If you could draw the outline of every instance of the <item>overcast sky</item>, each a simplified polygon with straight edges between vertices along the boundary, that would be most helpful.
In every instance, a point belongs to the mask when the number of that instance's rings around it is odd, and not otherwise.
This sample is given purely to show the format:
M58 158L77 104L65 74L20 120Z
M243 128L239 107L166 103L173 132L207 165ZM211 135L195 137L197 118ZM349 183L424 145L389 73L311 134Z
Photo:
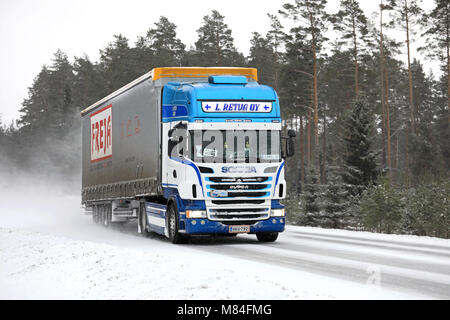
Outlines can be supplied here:
M269 29L269 20L265 13L277 13L282 4L291 1L263 0L172 0L168 1L142 0L119 1L115 0L0 0L0 113L3 124L18 118L22 100L28 96L28 89L44 64L50 64L53 55L58 48L65 52L73 62L73 56L80 56L85 53L95 62L99 57L99 49L103 48L113 39L113 35L120 33L128 38L132 46L139 35L143 35L163 15L176 24L178 37L188 46L197 40L196 30L201 26L203 16L215 9L225 16L225 21L232 30L236 47L246 55L249 53L251 33L256 31L264 35ZM360 0L361 6L369 18L377 8L379 1L371 0ZM339 0L329 0L328 12L337 12ZM433 2L428 0L425 7L430 8ZM426 72L430 67L425 67Z

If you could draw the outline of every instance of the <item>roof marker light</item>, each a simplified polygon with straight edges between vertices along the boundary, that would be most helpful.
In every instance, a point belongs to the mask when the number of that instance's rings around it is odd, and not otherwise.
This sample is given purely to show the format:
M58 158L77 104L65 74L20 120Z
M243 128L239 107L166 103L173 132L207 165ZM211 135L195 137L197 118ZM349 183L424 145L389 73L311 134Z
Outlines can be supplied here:
M248 82L246 77L244 76L209 76L208 81L209 83L216 84L247 84Z

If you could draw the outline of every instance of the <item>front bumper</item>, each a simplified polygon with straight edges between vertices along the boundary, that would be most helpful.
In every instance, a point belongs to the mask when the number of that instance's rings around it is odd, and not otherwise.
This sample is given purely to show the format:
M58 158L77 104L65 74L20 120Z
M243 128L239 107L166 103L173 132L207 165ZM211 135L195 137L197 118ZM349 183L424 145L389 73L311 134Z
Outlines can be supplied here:
M221 222L208 220L206 217L202 219L186 219L185 222L185 230L184 230L186 234L229 234L229 226ZM251 225L250 226L250 233L269 232L283 232L285 228L285 217L271 217L268 219L259 221ZM246 223L242 223L243 225Z

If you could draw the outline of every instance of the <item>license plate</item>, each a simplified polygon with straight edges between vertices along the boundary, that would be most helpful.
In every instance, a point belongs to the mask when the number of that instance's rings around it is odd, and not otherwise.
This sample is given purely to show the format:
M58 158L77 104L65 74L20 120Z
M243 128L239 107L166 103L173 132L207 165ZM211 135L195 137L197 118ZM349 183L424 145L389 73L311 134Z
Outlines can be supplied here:
M232 225L234 226L229 226L229 233L246 233L250 232L250 226L246 225Z

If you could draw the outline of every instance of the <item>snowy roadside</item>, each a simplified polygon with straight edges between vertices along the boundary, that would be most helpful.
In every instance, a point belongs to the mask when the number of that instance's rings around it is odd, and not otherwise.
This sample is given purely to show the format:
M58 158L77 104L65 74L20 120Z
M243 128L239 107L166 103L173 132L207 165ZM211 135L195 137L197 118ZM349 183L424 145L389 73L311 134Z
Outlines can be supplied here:
M309 227L288 225L285 230L292 231L300 231L304 233L310 232L310 233L319 235L320 234L326 235L343 236L350 238L366 240L387 241L394 241L398 243L404 242L406 244L410 244L438 246L442 246L450 249L450 239L446 239L434 237L424 236L409 235L397 234L384 234L372 232L362 231L353 231L341 229L327 229L316 227Z
M57 180L52 181L24 176L12 179L7 175L5 179L0 179L0 268L0 299L404 299L428 298L410 293L365 284L365 280L358 282L346 280L309 271L308 267L318 259L326 259L322 266L332 269L341 267L330 263L332 250L339 254L350 250L351 262L364 272L363 264L358 260L358 255L367 249L363 246L345 246L341 243L317 241L298 237L297 232L310 232L315 234L314 239L333 236L362 237L351 241L366 244L371 240L383 239L397 243L403 241L411 243L449 246L450 240L408 236L384 235L337 230L329 230L288 226L275 245L258 244L253 236L242 235L235 239L178 246L162 238L145 239L137 235L135 224L129 224L123 232L103 228L93 223L91 217L82 215L77 187ZM371 247L371 254L381 259L399 253ZM302 264L306 271L292 268L290 255L300 259L296 263ZM319 250L311 257L306 257L305 249ZM428 255L422 257L418 252L416 261L429 259ZM263 257L271 257L271 263L264 261ZM428 251L441 251L433 247ZM248 254L255 256L249 260Z
M183 246L160 246L154 250L135 249L88 241L73 240L68 238L26 230L6 228L0 228L0 299L209 299L366 299L415 298L377 288L292 270L280 267L202 252ZM152 243L153 239L136 239Z

